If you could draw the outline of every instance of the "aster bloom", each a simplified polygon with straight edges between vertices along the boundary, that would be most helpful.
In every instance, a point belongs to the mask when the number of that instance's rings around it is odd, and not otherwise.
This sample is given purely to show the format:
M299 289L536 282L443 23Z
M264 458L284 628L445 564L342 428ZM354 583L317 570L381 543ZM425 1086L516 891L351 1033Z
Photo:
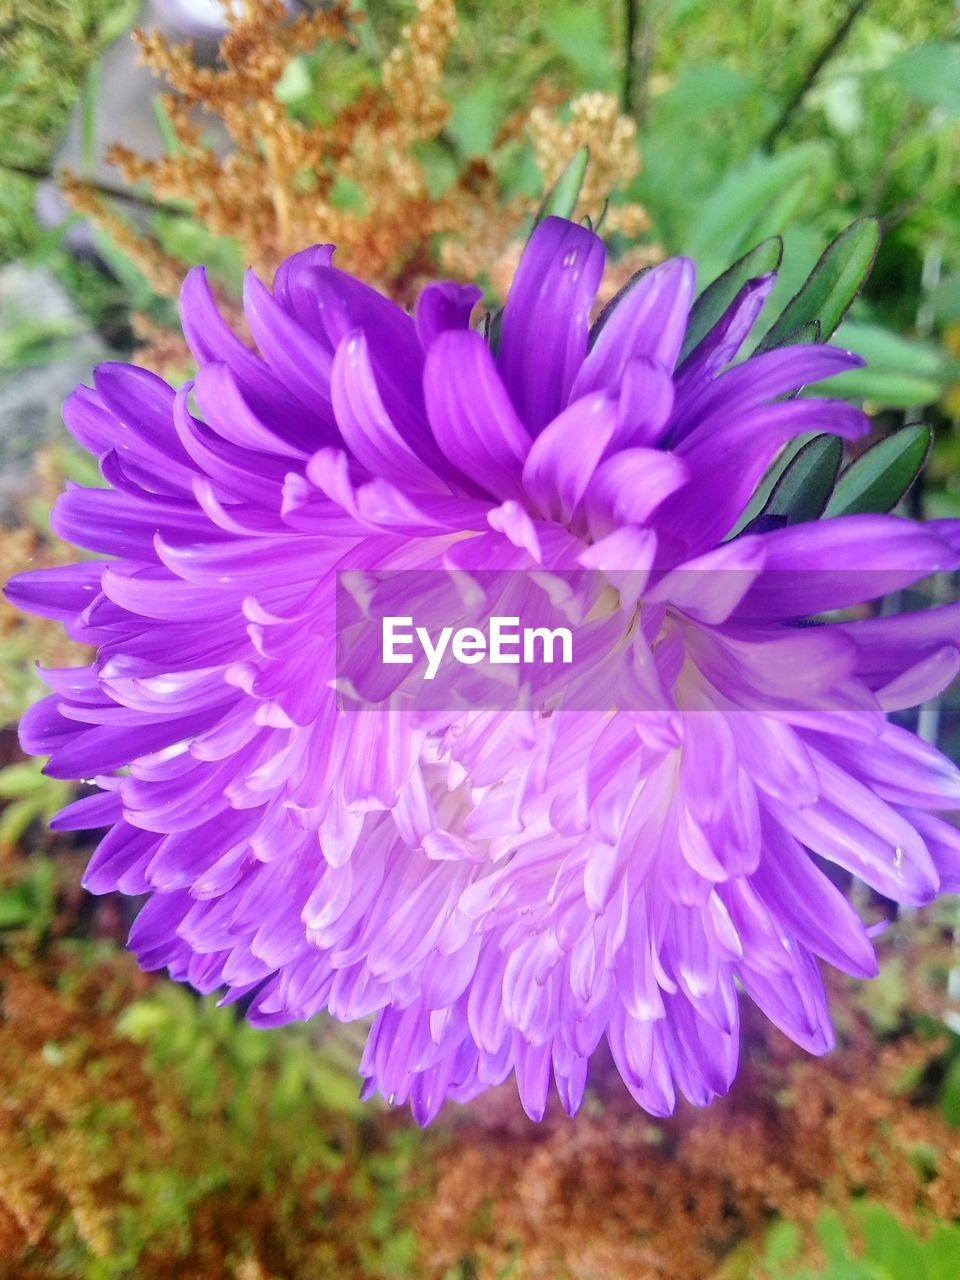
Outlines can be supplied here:
M860 362L828 345L787 345L733 364L772 288L772 274L749 280L706 334L687 338L696 278L692 262L674 258L639 278L590 326L605 259L602 241L587 228L550 217L532 235L492 342L469 324L481 290L444 281L424 288L413 316L332 264L331 247L312 247L282 264L271 290L250 274L244 301L256 354L224 325L201 269L185 281L181 315L199 373L180 391L138 367L106 363L64 406L69 429L98 458L108 489L70 488L53 512L56 533L102 558L14 578L8 595L98 649L91 666L43 672L53 692L24 717L21 742L59 778L94 780L98 788L59 815L58 829L109 827L84 876L89 891L148 895L129 940L142 965L246 1004L262 1027L317 1015L374 1020L361 1067L367 1093L410 1102L420 1123L515 1074L523 1108L540 1119L552 1081L570 1114L581 1104L590 1059L605 1040L628 1090L653 1115L670 1113L679 1092L698 1105L728 1090L738 1067L740 1000L748 997L804 1049L822 1054L834 1043L819 961L866 978L877 972L874 944L831 869L852 874L895 903L920 904L960 887L960 832L937 813L960 807L960 771L942 754L887 718L945 688L960 666L960 607L803 625L960 564L960 523L859 514L799 524L769 521L732 537L764 474L791 439L818 430L855 440L869 424L851 404L791 394ZM449 574L507 574L515 612L576 605L599 640L586 667L597 701L573 700L562 676L526 703L403 706L389 689L360 709L345 707L338 672L337 584L347 575L387 592L394 572L414 581L402 612L429 612L435 583Z

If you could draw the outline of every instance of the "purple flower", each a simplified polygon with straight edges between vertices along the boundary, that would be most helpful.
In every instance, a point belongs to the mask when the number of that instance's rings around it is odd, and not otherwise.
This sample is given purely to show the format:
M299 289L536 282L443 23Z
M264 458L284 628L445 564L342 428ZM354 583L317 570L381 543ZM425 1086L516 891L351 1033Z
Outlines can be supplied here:
M800 1046L821 1054L834 1042L819 960L865 978L877 972L874 943L830 870L841 867L896 903L920 904L960 887L960 831L934 813L960 807L960 770L887 716L945 688L960 665L960 606L813 626L803 623L960 565L960 523L859 514L729 537L783 445L813 430L860 438L869 423L850 404L790 394L859 362L825 345L783 347L732 365L772 286L771 275L749 281L714 328L681 360L694 289L693 263L674 258L641 277L591 330L605 249L588 229L551 217L532 236L502 317L496 349L469 322L481 290L447 282L426 287L413 316L334 266L330 247L309 248L280 267L272 292L251 274L244 301L257 355L222 322L201 269L187 277L181 311L199 374L179 392L142 368L106 363L64 406L69 429L99 460L108 489L70 488L54 509L55 532L101 558L14 578L8 595L98 649L92 666L43 672L54 692L24 717L21 742L58 778L93 779L100 790L64 810L58 829L109 827L84 877L90 891L148 895L129 940L144 967L248 1003L250 1019L265 1027L318 1014L375 1019L361 1067L368 1092L411 1103L420 1123L514 1074L526 1113L541 1118L552 1078L568 1112L580 1107L590 1058L605 1039L628 1089L654 1115L672 1111L678 1090L698 1105L729 1089L738 1065L738 1004L745 993ZM567 704L563 676L534 704L344 708L337 690L336 582L346 574L411 573L423 579L408 612L429 608L432 584L447 572L505 571L533 611L561 583L595 620L597 705Z

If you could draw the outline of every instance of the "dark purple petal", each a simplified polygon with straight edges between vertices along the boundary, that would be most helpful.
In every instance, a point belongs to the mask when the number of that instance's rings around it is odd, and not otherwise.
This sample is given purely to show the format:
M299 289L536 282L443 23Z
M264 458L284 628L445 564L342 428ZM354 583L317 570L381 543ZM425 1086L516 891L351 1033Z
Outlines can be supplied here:
M525 250L503 312L498 362L505 383L521 418L533 434L538 434L568 403L573 383L587 353L591 309L601 280L605 257L603 242L590 230L551 216L538 225Z
M311 285L311 269L332 267L335 249L334 245L314 245L295 254L280 264L275 274L273 292L276 297L285 308L304 323L310 323L315 313L313 307L313 291Z
M665 501L657 518L661 528L692 554L709 548L729 534L745 510L760 481L782 447L797 436L829 426L831 431L846 438L857 438L869 430L869 422L860 410L845 403L810 400L784 402L755 409L728 421L715 431L709 422L685 439L677 452L689 469L689 483Z
M24 610L69 624L88 606L99 593L103 569L110 562L101 560L22 573L10 578L5 585L4 592L10 603Z
M599 393L573 403L547 426L534 442L525 462L522 475L524 489L544 517L562 522L569 521L585 493L596 468L619 425L619 411L615 402Z
M751 332L776 281L776 275L772 273L747 281L722 318L689 354L676 371L677 397L680 402L715 376L733 360Z
M854 515L779 530L764 536L766 553L765 568L737 610L741 619L800 618L876 599L937 571L956 569L960 563L960 555L926 527L896 516Z
M478 334L470 332L446 332L437 337L426 361L424 387L431 429L441 451L466 477L498 498L519 498L523 495L522 468L531 446L531 439L520 421L504 387L488 347Z
M660 365L672 373L682 344L695 287L695 266L689 259L673 258L641 276L607 316L575 380L571 394L576 398L597 390L612 390L619 387L628 364L639 358Z
M475 285L464 285L450 280L428 284L419 294L416 305L415 320L417 333L425 353L441 334L450 331L468 330L471 314L483 295L482 289Z
M333 366L331 390L335 415L344 442L361 465L373 475L387 477L415 492L448 492L447 487L404 439L391 419L380 394L367 343L362 331L357 330L344 337L337 348Z
M768 352L737 366L705 385L699 395L688 396L682 402L672 424L671 436L675 445L684 440L691 444L716 432L727 431L740 416L776 398L793 392L806 385L862 365L864 359L854 354L824 344L790 346Z

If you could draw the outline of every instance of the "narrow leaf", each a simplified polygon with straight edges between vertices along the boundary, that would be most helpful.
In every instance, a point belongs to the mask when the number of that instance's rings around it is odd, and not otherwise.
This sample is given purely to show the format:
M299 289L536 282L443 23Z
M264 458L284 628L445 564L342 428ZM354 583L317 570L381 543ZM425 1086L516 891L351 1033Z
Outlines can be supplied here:
M792 345L804 345L815 344L821 341L822 332L821 323L817 318L803 324L783 338L777 345L781 348ZM767 349L764 340L758 347L754 354L758 354Z
M581 146L568 163L559 177L547 193L539 209L535 219L535 226L551 215L566 218L572 217L580 195L590 158L589 146Z
M903 428L880 441L857 459L841 476L824 512L827 517L861 513L884 513L895 507L912 485L924 464L932 439L931 429L922 423Z
M684 344L680 358L681 362L689 354L720 320L744 285L750 280L777 270L782 259L783 246L781 238L775 236L758 244L709 285L697 299L691 310Z
M838 236L825 251L809 277L775 322L761 343L761 349L766 350L782 345L784 338L812 320L820 320L822 341L828 339L838 326L869 275L879 244L879 226L875 219L858 220Z
M101 95L103 72L102 60L98 59L91 64L82 90L81 109L82 163L84 176L92 174L96 158L97 146L96 113L98 101Z
M807 442L787 467L779 479L761 514L786 517L789 525L817 520L826 507L835 484L843 456L843 444L837 436L822 434Z
M935 402L944 390L943 384L933 379L869 365L863 368L855 369L836 375L829 382L828 396L856 401L869 401L872 407L894 409L921 408ZM819 383L804 389L804 394L816 396L824 393L818 389Z

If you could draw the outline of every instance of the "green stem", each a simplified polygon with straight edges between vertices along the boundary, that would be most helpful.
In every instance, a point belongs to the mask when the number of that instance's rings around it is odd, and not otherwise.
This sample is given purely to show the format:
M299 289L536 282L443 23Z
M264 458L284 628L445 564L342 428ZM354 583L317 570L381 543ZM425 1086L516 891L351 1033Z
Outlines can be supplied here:
M761 143L761 150L770 151L791 122L793 117L824 67L833 57L845 41L856 21L865 10L871 0L854 0L842 21L812 61L804 77Z
M645 122L648 108L648 82L653 58L654 30L650 15L650 0L624 0L624 63L622 93L623 109L642 126Z
M84 184L98 194L119 202L146 208L156 211L177 214L186 211L186 205L178 205L158 200L152 197L84 178ZM26 165L0 160L0 171L37 181L57 180L56 172L46 167Z

